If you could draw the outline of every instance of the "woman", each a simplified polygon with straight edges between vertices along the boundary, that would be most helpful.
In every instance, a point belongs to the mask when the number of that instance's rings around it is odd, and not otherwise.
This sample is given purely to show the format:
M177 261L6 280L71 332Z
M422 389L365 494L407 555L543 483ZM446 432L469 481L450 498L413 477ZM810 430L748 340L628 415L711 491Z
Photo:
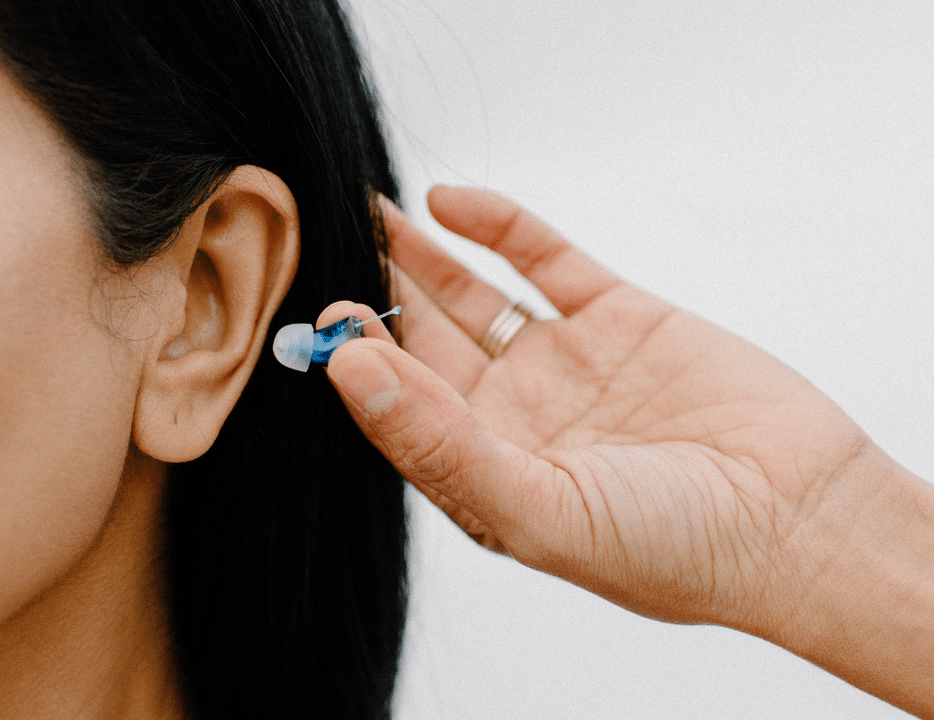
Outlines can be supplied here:
M267 328L307 318L337 299L352 297L375 307L387 305L378 216L371 211L371 193L397 194L367 83L343 16L332 0L186 0L146 3L3 0L0 4L0 205L2 212L0 471L0 717L382 717L388 714L405 609L403 481L356 430L323 374L310 373L299 382L268 353Z
M623 283L513 204L484 192L440 188L429 197L434 215L450 229L497 250L540 287L565 317L541 324L437 250L390 203L396 191L352 45L335 6L226 1L146 9L2 6L3 267L3 512L0 714L13 717L385 717L401 627L404 528L399 479L348 423L319 373L300 377L272 366L265 333L341 296L386 306L377 209L387 218L403 316L404 353L384 328L336 350L327 371L362 430L400 471L480 542L648 616L679 622L714 622L768 638L892 703L932 718L932 489L888 458L830 401L795 373L747 343ZM341 301L322 312L318 325L370 308Z

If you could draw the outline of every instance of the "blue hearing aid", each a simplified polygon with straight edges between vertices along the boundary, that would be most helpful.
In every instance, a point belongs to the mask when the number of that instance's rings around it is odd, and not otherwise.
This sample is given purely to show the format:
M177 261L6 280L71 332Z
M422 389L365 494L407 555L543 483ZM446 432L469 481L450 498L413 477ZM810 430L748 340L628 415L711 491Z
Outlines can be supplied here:
M397 305L392 310L364 322L354 316L344 318L320 330L315 331L314 324L292 324L279 329L273 343L273 352L277 360L286 367L306 373L311 363L327 365L332 352L349 340L363 337L362 327L367 323L393 314L398 315L401 311L401 306Z

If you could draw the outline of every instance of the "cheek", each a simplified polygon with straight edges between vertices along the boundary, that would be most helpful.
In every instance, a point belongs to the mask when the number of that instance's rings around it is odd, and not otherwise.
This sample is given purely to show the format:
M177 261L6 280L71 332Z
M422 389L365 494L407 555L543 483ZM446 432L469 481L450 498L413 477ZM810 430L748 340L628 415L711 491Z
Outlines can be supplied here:
M80 233L47 226L44 232L21 233L14 239L0 229L0 242L5 250L0 257L0 344L0 579L0 622L61 577L85 553L101 529L116 492L129 441L135 395L133 347L116 338L96 321L92 312L93 283L92 258Z

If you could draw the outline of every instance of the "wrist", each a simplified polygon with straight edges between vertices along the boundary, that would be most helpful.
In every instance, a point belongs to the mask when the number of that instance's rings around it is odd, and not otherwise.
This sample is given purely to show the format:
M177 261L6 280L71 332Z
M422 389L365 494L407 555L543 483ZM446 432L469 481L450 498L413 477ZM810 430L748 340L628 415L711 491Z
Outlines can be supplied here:
M746 629L816 664L861 689L917 715L934 719L934 487L899 466L871 442L827 488L814 514L790 536L777 566L762 624Z

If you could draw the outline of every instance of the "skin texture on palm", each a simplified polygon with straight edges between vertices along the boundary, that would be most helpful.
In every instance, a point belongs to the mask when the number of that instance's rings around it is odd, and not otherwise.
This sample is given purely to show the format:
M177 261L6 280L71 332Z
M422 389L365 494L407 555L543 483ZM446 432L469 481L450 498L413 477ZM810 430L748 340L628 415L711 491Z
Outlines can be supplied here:
M918 713L927 669L902 683L890 683L892 670L918 655L928 636L922 633L868 673L861 652L888 653L866 638L880 638L878 628L870 629L889 600L867 588L852 602L834 587L856 575L889 572L851 542L861 524L889 544L907 525L919 528L918 548L930 546L934 504L924 483L896 466L833 402L795 371L742 339L625 283L571 246L546 225L506 199L485 191L438 187L429 194L429 209L444 227L503 255L553 303L562 318L526 324L501 357L492 361L477 345L491 320L510 300L447 256L390 204L383 204L395 277L395 300L403 305L400 350L383 327L335 351L328 372L360 427L405 476L480 544L585 588L637 613L672 622L721 624L770 639L891 702ZM350 313L365 319L376 314L368 308L339 302L321 314L318 328ZM916 576L927 554L919 553L890 574L905 579ZM839 629L838 622L847 613L867 633ZM901 606L928 610L924 593Z

